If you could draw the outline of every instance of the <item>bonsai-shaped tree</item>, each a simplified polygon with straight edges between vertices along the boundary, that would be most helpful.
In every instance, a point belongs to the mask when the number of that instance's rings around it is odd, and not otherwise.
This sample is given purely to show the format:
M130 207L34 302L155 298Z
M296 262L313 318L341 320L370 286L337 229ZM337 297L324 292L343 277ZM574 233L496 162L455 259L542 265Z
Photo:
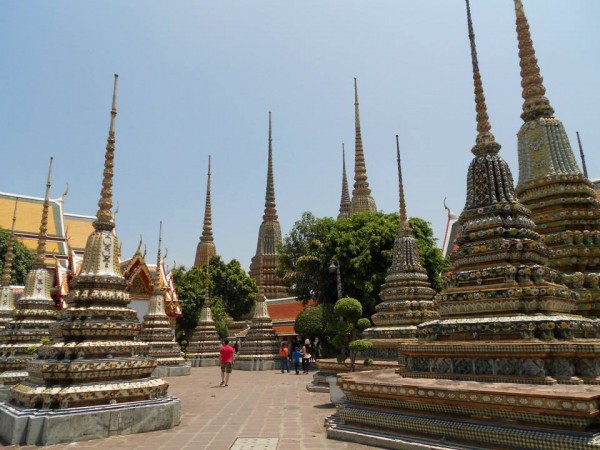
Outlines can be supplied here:
M361 318L363 311L362 305L358 300L349 297L345 297L338 300L334 307L334 314L341 319L338 325L338 334L333 338L332 344L341 351L337 358L339 362L344 362L348 355L350 356L350 370L354 372L356 358L360 352L370 349L372 345L370 342L357 338L360 332L371 326L369 319L365 318Z

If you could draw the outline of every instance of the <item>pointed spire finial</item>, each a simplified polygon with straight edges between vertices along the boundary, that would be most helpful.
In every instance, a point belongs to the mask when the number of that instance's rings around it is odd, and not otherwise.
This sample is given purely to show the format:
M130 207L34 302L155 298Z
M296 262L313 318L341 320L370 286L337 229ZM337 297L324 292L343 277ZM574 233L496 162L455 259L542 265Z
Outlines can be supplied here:
M366 168L362 138L360 119L359 104L357 86L357 78L354 76L355 112L355 172L354 177L355 183L354 185L355 189L365 183L367 179Z
M354 78L355 110L355 150L354 181L351 203L351 214L358 212L376 212L376 207L375 202L371 195L371 191L369 187L366 165L363 146L360 119L357 83L357 78Z
M275 200L273 169L272 154L272 123L271 112L269 112L268 148L268 167L267 182L265 202L265 208L263 218L263 220L277 220L277 216Z
M342 142L342 163L343 167L342 180L342 189L340 205L338 218L346 218L350 217L350 213L351 201L349 193L347 178L345 159L345 146Z
M159 224L158 246L157 253L157 258L155 278L155 289L160 289L160 273L161 257L162 235L162 221L160 221Z
M49 196L50 192L53 163L53 157L51 157L49 167L44 201L43 205L42 216L38 241L35 264L39 267L43 267L45 262L46 250L46 245L48 225L49 203Z
M582 161L582 165L583 173L586 178L588 178L588 174L587 169L585 157L580 137L578 130L576 133L577 137L580 155Z
M396 147L398 172L399 188L399 231L403 233L411 229L408 220L406 209L405 197L404 190L402 173L401 162L400 154L399 141L398 135L396 135Z
M522 96L524 100L521 118L525 121L531 120L541 117L552 117L554 114L554 110L545 94L545 89L543 81L530 34L528 22L526 18L521 0L514 0L515 11L516 15L516 24L521 72L521 76Z
M469 0L465 0L466 2L468 29L468 34L470 43L473 74L475 100L476 108L476 115L477 131L476 144L471 151L476 155L495 153L499 152L500 146L495 142L495 138L491 131L491 126L489 122L489 118L479 69L475 39L471 17L471 13Z
M66 185L65 190L61 196L60 200L61 200L63 203L69 192L69 184L67 181Z
M10 286L10 284L12 273L12 266L14 254L14 250L15 236L14 236L16 220L17 208L19 199L18 196L15 200L11 230L11 234L9 235L3 268L1 283L1 286Z
M159 224L159 236L158 241L157 260L157 270L161 262L161 256L162 236L162 221L160 221Z
M212 215L211 192L211 155L209 155L208 164L207 183L205 205L204 224L203 222L202 242L210 242L214 241L212 230Z
M98 203L99 209L97 213L97 219L94 223L95 230L106 230L110 231L114 229L114 219L112 211L112 194L115 142L115 121L117 113L117 88L118 74L114 74L114 83L109 134L106 148L104 169L102 185L101 197Z

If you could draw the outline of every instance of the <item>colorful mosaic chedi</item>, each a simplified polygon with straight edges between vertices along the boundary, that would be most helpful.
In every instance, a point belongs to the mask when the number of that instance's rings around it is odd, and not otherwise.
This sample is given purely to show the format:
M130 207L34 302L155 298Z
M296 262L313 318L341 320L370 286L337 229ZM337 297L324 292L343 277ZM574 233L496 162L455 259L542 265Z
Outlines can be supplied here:
M600 413L597 407L600 395L600 329L597 321L574 314L579 296L562 283L563 274L547 266L550 252L536 232L530 213L516 198L510 169L498 153L501 148L491 132L478 64L469 6L467 1L468 24L473 66L478 132L468 173L466 205L458 221L460 228L456 248L451 255L452 268L445 278L443 289L434 300L442 318L417 326L418 341L406 340L398 348L406 359L406 367L400 370L400 377L390 371L343 375L337 380L348 397L327 424L328 436L352 440L359 434L374 436L382 442L392 433L400 440L409 435L481 447L565 449L600 448L600 437L595 429ZM522 14L522 5L516 0L517 14Z
M349 218L350 216L351 203L348 186L346 169L345 156L345 151L344 144L341 145L343 150L342 155L343 156L342 161L343 170L342 171L342 187L339 212L337 219L345 218Z
M186 353L186 358L194 367L211 366L218 365L219 361L220 340L212 315L210 303L209 286L209 274L207 265L205 284L205 294L204 301L199 320L188 345Z
M16 218L18 199L15 202L11 232L9 236L2 273L0 291L0 343L5 342L5 325L12 320L15 306L14 301L14 295L10 286L14 253L15 236L14 234Z
M29 378L13 388L11 404L27 408L67 408L129 402L166 397L168 385L164 380L150 377L156 366L156 360L146 357L149 344L133 340L141 329L134 310L128 307L127 282L119 271L119 245L114 229L114 219L112 211L112 192L115 143L116 92L117 80L115 75L115 85L108 142L106 152L101 196L93 233L88 238L85 254L79 273L72 282L71 289L66 300L67 307L59 312L53 333L56 338L53 342L38 349L38 358L28 363Z
M268 152L268 167L264 214L263 215L263 220L260 226L256 253L251 262L249 275L256 281L258 288L257 298L265 297L269 299L289 297L288 289L282 285L281 280L276 276L275 272L278 266L277 253L277 249L281 242L281 227L278 221L275 199L272 154L272 138L271 115L269 111Z
M377 212L376 204L371 194L368 181L362 138L357 87L357 81L354 77L355 105L355 155L354 184L350 207L350 215L359 212Z
M53 159L51 157L44 201L35 262L27 275L23 294L16 302L12 320L7 322L3 335L4 344L0 346L0 372L4 372L0 377L4 384L12 384L23 379L26 375L25 369L28 361L35 357L35 349L41 345L41 339L50 337L50 326L56 322L55 304L50 294L52 279L44 263L46 252L46 244L48 221L49 197ZM10 373L18 370L18 374Z
M208 172L207 177L207 184L203 230L197 249L194 266L197 267L204 267L216 253L216 249L212 229L212 217L211 194L211 158L209 154Z
M144 317L142 328L137 340L148 343L148 356L156 359L157 366L177 367L185 365L185 360L182 355L181 349L175 340L175 334L173 329L171 328L169 319L165 311L165 304L163 290L160 283L160 272L159 268L162 264L161 255L161 247L162 221L159 236L157 259L157 268L154 279L154 290L151 298L148 312Z
M538 232L551 251L549 266L568 274L564 279L567 285L579 293L578 313L600 317L600 206L591 182L578 167L563 124L554 115L554 110L545 94L545 89L530 35L528 23L520 2L516 9L517 15L516 19L524 103L521 116L524 122L518 133L519 171L519 180L516 192L523 204L530 210Z
M270 370L275 368L278 360L279 343L277 337L273 328L273 324L268 312L265 297L256 301L254 313L247 336L244 340L237 357L235 361L236 367L245 370Z
M394 360L398 359L397 349L398 339L407 338L416 338L417 324L438 318L440 314L434 309L433 300L435 293L428 280L427 272L421 264L417 243L409 223L406 209L398 140L396 135L399 184L399 223L398 234L392 250L392 262L379 295L382 301L376 307L376 313L371 317L376 326L369 328L363 332L363 337L372 341L374 354L377 359L387 359L392 355Z

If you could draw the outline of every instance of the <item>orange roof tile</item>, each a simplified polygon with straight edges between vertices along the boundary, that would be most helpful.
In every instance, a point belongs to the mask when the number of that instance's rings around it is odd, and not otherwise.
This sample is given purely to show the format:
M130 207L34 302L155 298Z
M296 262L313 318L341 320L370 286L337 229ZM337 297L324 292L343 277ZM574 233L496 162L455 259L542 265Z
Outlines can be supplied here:
M90 234L94 231L93 224L95 217L91 216L82 216L65 213L64 218L66 232L69 244L73 250L77 250L84 251L86 246L87 240Z
M271 302L267 301L267 307L269 315L272 320L283 320L281 319L295 320L298 314L306 308L306 307L314 304L313 300L306 305L301 302L293 298L286 302L277 301L279 302Z
M273 328L275 332L278 336L293 336L297 335L297 334L294 329L294 325L286 325L282 326L273 326Z

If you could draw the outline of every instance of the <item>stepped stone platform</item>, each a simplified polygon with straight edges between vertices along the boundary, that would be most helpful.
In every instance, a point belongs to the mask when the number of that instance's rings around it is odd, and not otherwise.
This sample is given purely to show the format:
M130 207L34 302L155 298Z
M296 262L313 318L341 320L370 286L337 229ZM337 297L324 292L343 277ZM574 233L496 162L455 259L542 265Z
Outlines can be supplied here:
M28 445L49 445L61 443L104 438L116 435L124 435L172 428L180 423L181 409L179 398L171 397L119 404L74 408L57 410L21 408L8 404L0 404L0 437L5 443Z
M600 433L595 429L600 415L599 409L600 391L593 385L531 385L515 383L497 383L399 377L392 369L374 372L343 374L338 379L338 384L346 394L349 402L339 405L337 413L326 423L328 437L341 433L350 438L355 431L355 442L369 443L389 448L411 448L390 446L388 441L393 435L394 439L415 439L436 444L441 438L449 446L439 448L460 448L464 444L473 448L500 448L497 443L504 442L507 448L560 449L600 448ZM366 424L373 433L362 439ZM383 430L381 436L376 430Z
M330 393L329 383L327 378L341 374L350 372L350 363L340 363L334 358L331 359L320 359L316 361L316 363L318 370L313 376L313 380L307 384L306 389L310 392ZM396 362L384 360L386 361L374 361L372 365L367 366L357 363L355 367L355 372L388 369L395 369L397 372L398 366Z

